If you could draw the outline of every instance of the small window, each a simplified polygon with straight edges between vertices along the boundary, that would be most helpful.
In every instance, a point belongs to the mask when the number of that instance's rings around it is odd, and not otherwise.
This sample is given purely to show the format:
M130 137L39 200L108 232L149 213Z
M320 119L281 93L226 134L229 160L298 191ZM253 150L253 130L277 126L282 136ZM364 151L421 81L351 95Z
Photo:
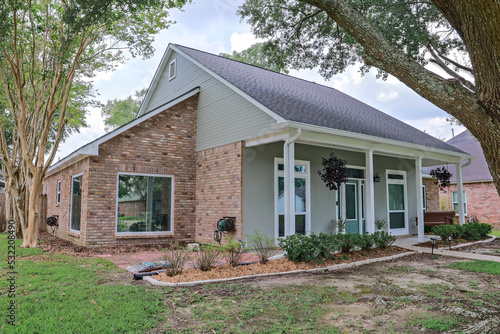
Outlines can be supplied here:
M56 200L57 204L60 204L61 194L61 183L60 179L57 183L57 189Z
M388 174L388 178L390 179L397 180L404 180L404 176L399 174Z
M296 165L294 166L295 172L299 173L303 173L307 172L306 166L304 165ZM280 171L284 171L284 164L278 164L278 170Z
M175 79L177 70L176 67L176 59L174 59L169 65L169 80Z
M457 214L459 213L458 192L459 191L452 191L452 201L453 209ZM467 215L467 206L466 193L467 192L463 191L464 210L464 215Z

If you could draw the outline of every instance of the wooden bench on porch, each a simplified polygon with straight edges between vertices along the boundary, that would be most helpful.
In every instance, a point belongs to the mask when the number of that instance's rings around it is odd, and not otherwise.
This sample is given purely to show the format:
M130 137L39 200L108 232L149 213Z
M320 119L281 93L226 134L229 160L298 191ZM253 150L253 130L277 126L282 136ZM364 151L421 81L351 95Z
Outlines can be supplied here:
M450 224L451 225L456 214L455 211L430 211L424 213L424 226L429 226L446 225ZM416 222L418 226L418 217L416 217Z

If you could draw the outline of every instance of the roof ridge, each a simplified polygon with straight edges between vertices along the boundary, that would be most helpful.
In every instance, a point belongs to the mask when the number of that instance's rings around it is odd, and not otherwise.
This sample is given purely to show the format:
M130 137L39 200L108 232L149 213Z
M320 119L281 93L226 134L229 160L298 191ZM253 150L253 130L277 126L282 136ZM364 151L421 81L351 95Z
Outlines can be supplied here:
M274 71L269 69L252 64L249 64L242 61L237 60L230 58L228 58L218 55L205 51L186 46L178 44L173 43L171 44L175 46L184 48L203 53L208 55L235 62L240 64L249 66L275 74L281 75L286 77L305 82L305 83L312 84L325 88L333 90L354 98L351 96L335 88L312 81L297 77L293 76L292 75ZM369 106L368 104L362 101L358 100L359 101ZM373 108L378 109L371 106Z

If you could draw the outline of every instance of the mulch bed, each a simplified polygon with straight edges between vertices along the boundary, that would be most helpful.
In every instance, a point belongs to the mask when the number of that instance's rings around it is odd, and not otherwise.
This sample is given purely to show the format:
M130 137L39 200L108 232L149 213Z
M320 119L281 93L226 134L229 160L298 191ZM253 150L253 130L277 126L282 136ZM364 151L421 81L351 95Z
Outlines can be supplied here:
M174 283L199 281L232 278L244 276L285 272L299 270L304 270L328 267L336 264L349 263L370 259L390 256L408 252L408 250L394 246L384 249L375 249L368 251L357 251L347 254L348 260L329 260L321 263L311 262L303 262L295 263L285 258L270 261L265 264L257 263L233 267L229 265L225 265L217 267L207 272L196 269L187 268L183 270L182 274L173 277L167 276L164 272L152 277L159 281ZM337 254L337 258L341 257L345 254Z
M47 232L41 232L39 238L39 247L45 251L52 253L56 252L71 255L79 254L79 256L90 257L95 257L99 255L115 255L140 252L161 252L164 248L169 248L169 244L135 245L124 245L100 247L87 247L75 245L68 241L59 238Z
M476 240L470 240L459 238L461 239L453 239L451 243L451 247L456 246L462 244L477 242ZM442 241L444 240L437 240L436 239L434 248L436 249L441 248L448 248L450 247L449 242L448 240ZM427 241L429 242L419 243L414 245L412 245L417 247L432 248L432 241ZM485 239L481 239L481 240L485 240L489 238L483 238Z

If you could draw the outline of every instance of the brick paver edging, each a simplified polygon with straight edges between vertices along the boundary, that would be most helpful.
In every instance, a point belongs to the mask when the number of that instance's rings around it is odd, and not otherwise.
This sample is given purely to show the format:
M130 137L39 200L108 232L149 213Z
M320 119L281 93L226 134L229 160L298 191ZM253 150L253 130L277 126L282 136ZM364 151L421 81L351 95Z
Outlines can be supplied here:
M496 236L489 236L492 238L488 239L482 240L468 243L456 245L451 247L452 249L456 248L459 248L469 246L476 244L483 243L487 243L491 242L497 238Z
M164 286L175 287L190 286L226 282L230 282L244 279L260 277L267 277L301 273L320 272L340 270L378 262L388 261L415 254L417 252L408 252L386 257L371 259L350 263L338 264L323 268L319 268L304 270L298 270L285 272L264 274L257 274L225 279L219 279L199 281L174 283L158 281L151 276L146 276L142 279L156 286Z

